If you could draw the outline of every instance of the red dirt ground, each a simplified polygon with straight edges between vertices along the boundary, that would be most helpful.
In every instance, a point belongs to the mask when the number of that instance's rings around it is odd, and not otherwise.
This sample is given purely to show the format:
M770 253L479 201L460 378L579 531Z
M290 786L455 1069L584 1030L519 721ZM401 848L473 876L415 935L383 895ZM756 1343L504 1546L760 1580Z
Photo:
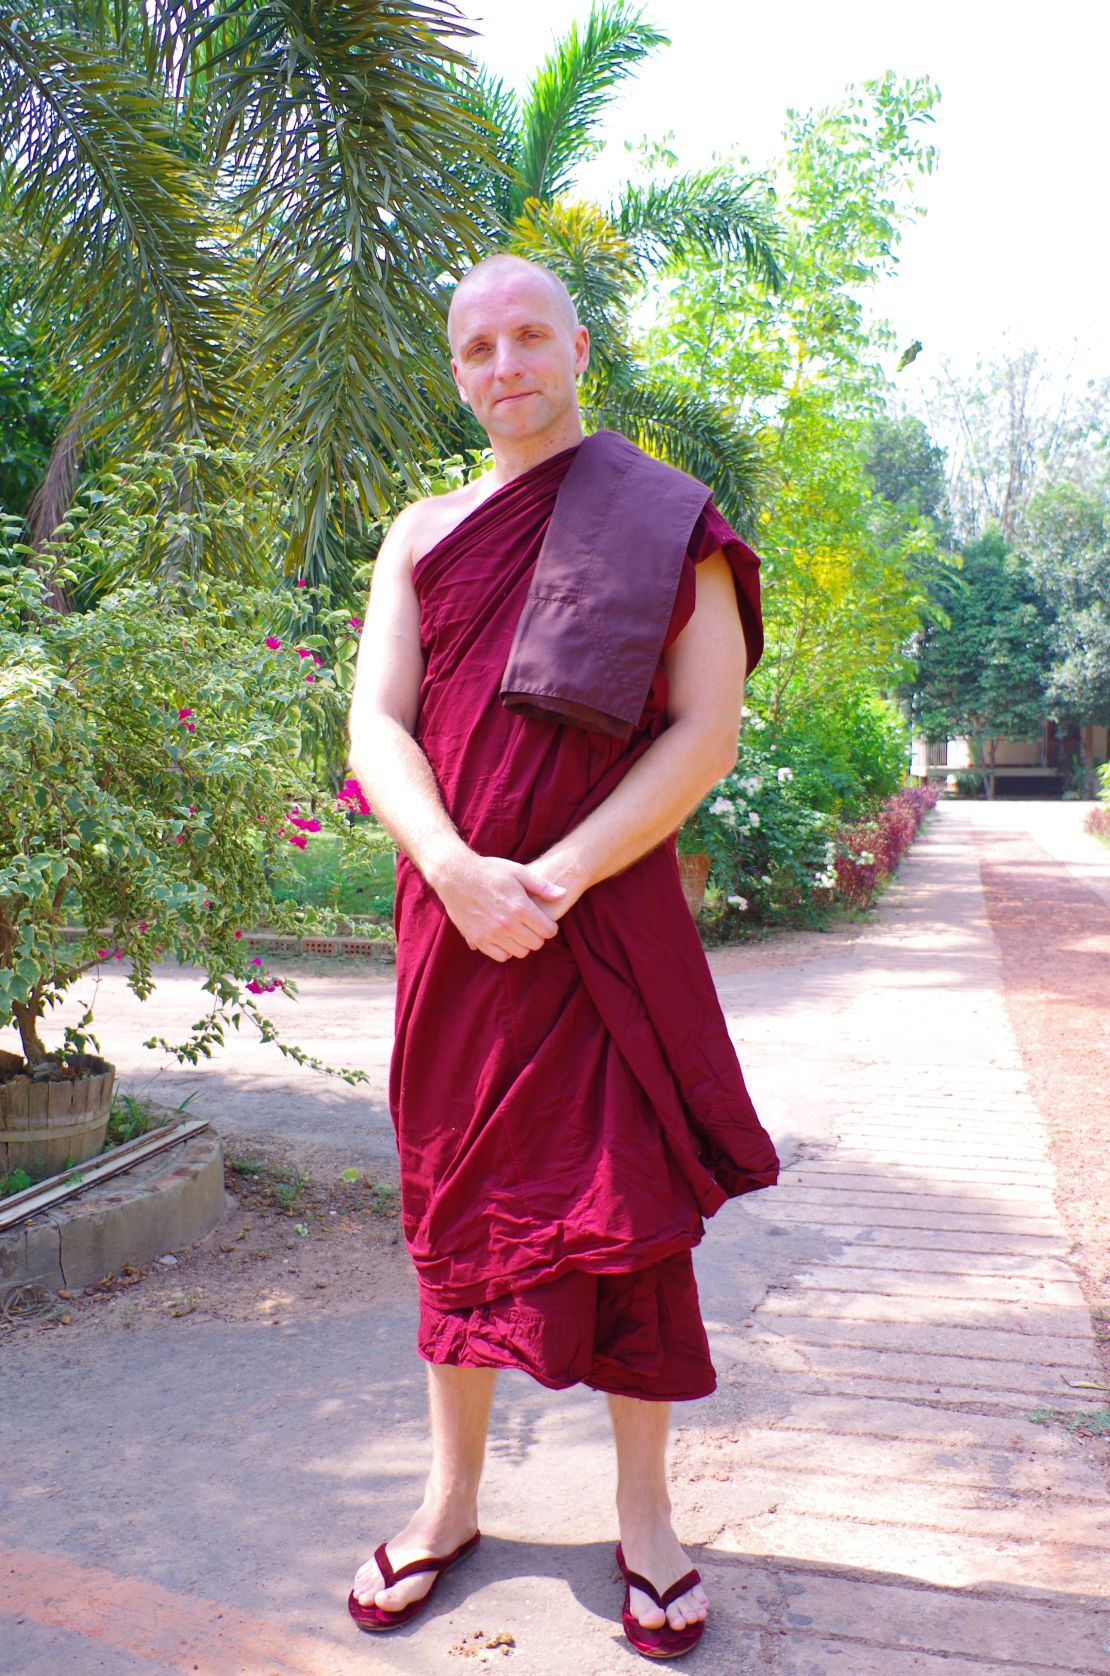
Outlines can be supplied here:
M1048 1122L1052 1155L1057 1174L1057 1204L1073 1244L1072 1252L1099 1337L1104 1376L1110 1386L1110 908L1103 898L1070 876L1061 862L1023 834L979 831L975 837L991 926L1000 950L1007 1007L1029 1075L1031 1093Z

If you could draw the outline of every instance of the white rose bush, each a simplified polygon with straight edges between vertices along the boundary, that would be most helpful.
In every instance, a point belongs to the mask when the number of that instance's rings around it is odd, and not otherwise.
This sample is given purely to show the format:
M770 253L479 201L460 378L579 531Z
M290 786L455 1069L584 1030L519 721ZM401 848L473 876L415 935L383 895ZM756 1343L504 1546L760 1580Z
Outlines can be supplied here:
M720 917L731 921L812 923L836 903L866 911L912 840L937 794L928 787L904 788L883 798L871 790L856 818L845 821L835 809L819 806L828 789L812 768L813 741L778 735L759 714L746 707L736 767L706 795L679 832L679 848L688 853L704 852L710 856L712 897ZM799 749L798 767L783 758L792 747ZM897 785L898 761L894 757L892 782Z

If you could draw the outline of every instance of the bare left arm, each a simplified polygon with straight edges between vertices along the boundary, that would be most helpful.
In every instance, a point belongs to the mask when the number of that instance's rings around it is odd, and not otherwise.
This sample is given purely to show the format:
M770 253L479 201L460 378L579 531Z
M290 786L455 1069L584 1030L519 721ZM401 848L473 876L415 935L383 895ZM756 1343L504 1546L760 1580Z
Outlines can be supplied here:
M559 919L590 886L625 869L667 837L713 785L734 766L746 667L745 647L732 573L724 554L719 551L698 565L695 613L664 657L670 687L669 724L599 808L533 863L550 879L566 888L567 894L555 904L545 903L548 912Z

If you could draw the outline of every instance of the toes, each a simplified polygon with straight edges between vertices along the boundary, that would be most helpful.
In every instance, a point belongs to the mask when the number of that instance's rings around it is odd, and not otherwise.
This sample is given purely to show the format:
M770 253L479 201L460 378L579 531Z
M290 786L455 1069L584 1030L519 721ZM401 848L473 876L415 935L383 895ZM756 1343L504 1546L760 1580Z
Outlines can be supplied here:
M671 1628L679 1630L700 1621L704 1621L708 1612L708 1598L699 1587L680 1597L667 1608L667 1620Z
M383 1581L380 1572L376 1566L360 1568L354 1580L353 1592L358 1603L365 1606L374 1601Z
M668 1620L668 1615L640 1591L635 1589L631 1591L630 1610L642 1627L650 1629L661 1628Z

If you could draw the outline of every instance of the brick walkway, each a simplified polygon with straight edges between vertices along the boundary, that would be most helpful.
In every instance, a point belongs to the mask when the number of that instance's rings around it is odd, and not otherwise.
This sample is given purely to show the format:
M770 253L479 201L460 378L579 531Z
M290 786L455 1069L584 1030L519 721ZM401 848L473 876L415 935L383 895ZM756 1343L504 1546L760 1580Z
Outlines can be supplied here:
M1110 1406L1098 1369L1089 1315L1067 1259L1067 1242L1053 1204L1044 1122L1032 1101L1006 1012L964 809L943 805L884 902L880 922L806 994L811 1005L830 1007L843 1041L858 1051L836 1125L837 1145L794 1160L779 1194L756 1195L749 1207L760 1223L826 1235L826 1251L765 1293L746 1335L747 1356L731 1376L746 1396L736 1429L683 1441L684 1462L706 1459L703 1500L726 1516L710 1545L757 1563L718 1577L752 1643L735 1649L751 1666L790 1676L1099 1672L1110 1670L1110 1532L1103 1465L1107 1446L1028 1419L1037 1409L1066 1414Z

